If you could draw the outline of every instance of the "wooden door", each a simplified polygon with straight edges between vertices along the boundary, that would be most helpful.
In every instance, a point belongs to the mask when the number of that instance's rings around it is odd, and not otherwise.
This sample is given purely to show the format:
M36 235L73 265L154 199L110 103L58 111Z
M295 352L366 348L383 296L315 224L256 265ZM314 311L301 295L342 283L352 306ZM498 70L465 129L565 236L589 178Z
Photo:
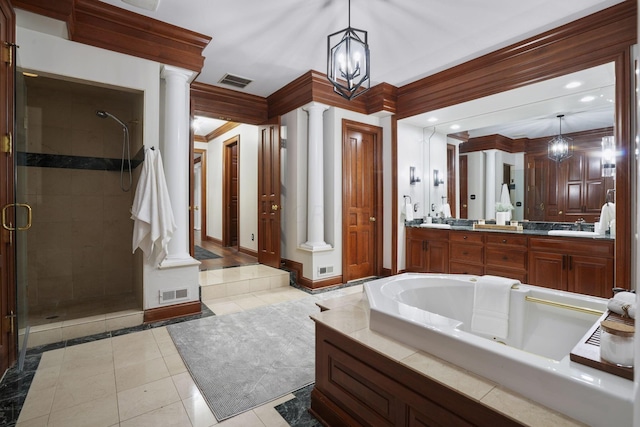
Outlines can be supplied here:
M530 157L527 161L527 191L526 195L525 218L531 221L544 221L546 208L545 204L547 201L547 185L548 185L546 169L547 169L547 162L543 159Z
M459 156L459 165L460 187L459 193L460 211L460 218L464 219L468 219L468 188L467 184L468 180L468 158L465 154L465 156Z
M424 241L425 245L425 254L426 258L427 272L432 273L440 273L444 274L449 273L449 245L448 241L430 240Z
M16 361L17 324L15 316L16 306L16 297L15 262L13 241L15 237L14 233L0 228L0 376ZM4 138L13 134L14 112L14 67L15 61L8 61L2 60L0 64L0 137ZM0 207L5 207L14 202L14 158L10 153L0 150ZM11 45L14 40L14 23L15 17L12 9L7 0L0 0L0 47L4 59L8 49L14 57L15 50ZM8 217L6 219L7 224L15 224L12 208L7 208Z
M207 225L206 221L207 217L207 200L206 196L207 192L207 161L206 163L207 155L207 151L202 149L194 149L194 162L197 155L200 165L200 205L196 207L194 215L200 215L201 219L201 225L200 236L202 241L207 240Z
M568 291L600 297L607 298L612 298L612 290L614 283L614 265L612 258L595 257L578 255L569 255L568 287Z
M382 174L381 161L381 129L345 120L343 124L343 244L344 251L343 258L343 279L346 281L378 275L381 261L381 248L379 244L381 237L382 216L381 211L381 178Z
M549 288L567 291L567 270L568 256L564 254L536 251L530 251L529 254L528 272L529 284Z
M279 132L280 126L278 117L277 123L264 125L259 127L260 136L259 140L258 167L258 262L276 268L280 267L281 259L280 248L280 144Z
M225 207L223 219L223 246L239 247L239 148L239 136L236 136L224 142L224 186L223 190L224 206Z

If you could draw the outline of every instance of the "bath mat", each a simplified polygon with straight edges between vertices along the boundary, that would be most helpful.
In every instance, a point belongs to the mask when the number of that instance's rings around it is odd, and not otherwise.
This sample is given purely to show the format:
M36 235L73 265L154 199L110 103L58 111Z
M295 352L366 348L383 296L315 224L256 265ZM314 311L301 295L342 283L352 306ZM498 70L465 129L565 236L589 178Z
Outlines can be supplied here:
M221 256L214 253L203 248L199 246L195 245L194 250L194 256L196 260L201 260L212 259L221 258Z
M218 421L223 420L256 407L313 383L315 378L314 324L309 315L320 312L315 303L319 297L313 296L221 316L217 316L166 326L188 370Z

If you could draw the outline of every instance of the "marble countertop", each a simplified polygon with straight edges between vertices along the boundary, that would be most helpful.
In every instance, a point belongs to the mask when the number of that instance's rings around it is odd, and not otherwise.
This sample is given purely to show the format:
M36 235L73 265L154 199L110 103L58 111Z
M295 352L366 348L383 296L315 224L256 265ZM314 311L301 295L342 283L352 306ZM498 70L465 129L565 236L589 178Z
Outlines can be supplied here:
M432 225L425 225L420 218L419 220L405 221L405 226L411 228L438 229L442 229L440 224L447 224L450 228L443 228L448 230L459 231L487 232L492 233L511 233L535 236L546 236L553 235L553 232L560 231L578 231L576 225L572 223L542 222L518 222L519 225L523 226L523 230L513 231L486 229L475 229L473 226L474 221L454 219L442 220ZM603 235L599 234L577 235L563 235L558 237L592 238L602 240L616 240L608 234ZM585 224L583 227L584 231L593 232L594 228L593 224ZM495 221L487 221L486 224L495 224Z
M321 307L327 310L311 316L314 321L319 322L349 337L397 362L402 364L428 377L444 384L471 398L528 426L550 426L567 427L583 426L585 425L564 415L523 397L497 384L429 354L413 348L373 331L369 327L369 309L364 292L353 294L324 301Z

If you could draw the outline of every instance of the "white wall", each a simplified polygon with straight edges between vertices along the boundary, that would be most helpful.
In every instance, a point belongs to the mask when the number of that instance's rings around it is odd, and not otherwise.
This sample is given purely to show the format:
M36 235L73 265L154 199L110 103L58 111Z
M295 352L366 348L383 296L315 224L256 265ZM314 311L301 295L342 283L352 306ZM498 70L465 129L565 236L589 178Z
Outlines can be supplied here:
M472 153L465 154L468 159L467 167L468 171L467 187L468 199L468 219L476 220L485 218L485 182L484 159L484 152L470 152ZM475 195L475 200L470 198Z
M208 142L207 151L207 235L215 239L222 240L223 204L223 153L224 141L239 135L238 151L239 159L239 246L257 252L257 207L258 191L257 187L258 161L258 144L259 132L257 126L243 124ZM250 240L253 233L254 240Z

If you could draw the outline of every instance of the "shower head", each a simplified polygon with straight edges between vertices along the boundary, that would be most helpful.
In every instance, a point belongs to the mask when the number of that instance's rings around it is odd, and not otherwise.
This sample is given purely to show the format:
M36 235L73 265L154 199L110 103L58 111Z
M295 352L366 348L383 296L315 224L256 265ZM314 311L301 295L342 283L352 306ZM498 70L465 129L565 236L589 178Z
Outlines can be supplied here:
M105 118L109 117L116 121L125 129L127 129L127 125L121 120L115 116L108 112L101 110L97 110L96 113L97 116L104 119Z

